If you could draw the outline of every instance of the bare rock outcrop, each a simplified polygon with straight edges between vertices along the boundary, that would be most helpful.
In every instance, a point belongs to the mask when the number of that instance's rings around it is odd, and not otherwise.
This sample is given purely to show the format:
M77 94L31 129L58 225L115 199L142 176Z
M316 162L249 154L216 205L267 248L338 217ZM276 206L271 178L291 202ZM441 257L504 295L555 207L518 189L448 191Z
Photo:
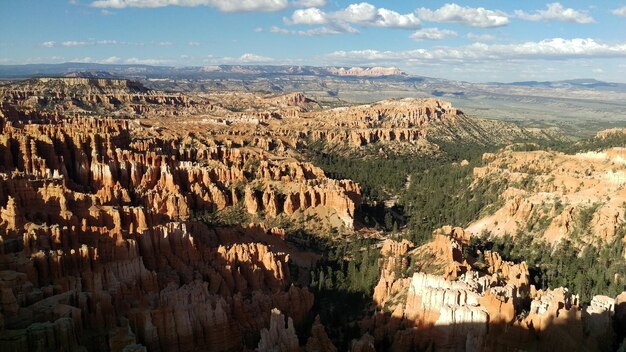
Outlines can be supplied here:
M257 350L262 351L291 352L296 352L300 351L299 346L292 319L288 317L286 325L285 324L285 318L278 309L273 309L269 329L263 329L261 332L261 338Z
M505 349L551 349L561 351L575 350L583 347L590 350L607 348L612 338L611 333L620 296L616 299L604 296L595 296L589 306L581 305L577 296L562 288L544 291L538 290L530 284L528 268L524 262L517 264L503 260L497 252L485 251L482 267L473 266L473 259L464 257L462 248L469 244L469 234L461 228L446 227L436 231L431 242L410 251L410 244L387 240L383 245L383 263L396 263L393 271L386 265L381 266L381 277L374 291L374 301L379 309L373 316L360 322L362 330L371 334L376 344L383 346L385 341L391 341L390 351L406 351L428 348L447 350L472 350L493 351ZM406 269L418 271L408 278L396 275Z
M336 352L337 349L329 338L321 322L319 315L317 315L311 329L310 335L307 341L305 348L305 352Z
M177 109L191 114L213 108L205 101L194 101L181 94L164 95L126 81L62 78L32 80L3 90L0 106L0 273L0 349L19 351L43 350L50 351L110 350L115 351L192 351L203 345L210 351L229 351L256 348L263 329L271 332L272 308L277 308L289 315L292 326L303 327L315 302L311 291L292 282L290 254L298 252L285 243L283 230L248 223L306 212L336 213L345 226L351 226L356 209L361 205L359 184L326 178L322 170L308 163L270 154L284 152L275 138L276 147L245 137L246 142L206 135L194 135L181 126L153 127L163 116ZM235 214L243 204L252 216L216 221L216 217ZM309 104L302 96L296 95L279 102L267 102L261 104ZM135 115L125 109L140 106L142 121L120 117ZM328 343L317 325L314 331L321 345ZM114 118L89 113L92 109L109 111ZM299 195L287 214L288 195ZM298 348L298 339L290 339L288 346ZM39 111L45 103L55 112Z
M482 182L501 189L499 207L493 213L475 221L466 228L471 232L479 234L486 231L495 236L514 235L522 232L531 233L535 238L544 240L556 246L561 241L579 237L588 243L613 243L620 234L619 228L624 224L624 210L622 205L626 200L626 167L624 163L624 148L608 148L603 150L574 154L568 154L552 151L516 151L512 148L505 148L497 153L483 155L485 166L474 168L474 183Z

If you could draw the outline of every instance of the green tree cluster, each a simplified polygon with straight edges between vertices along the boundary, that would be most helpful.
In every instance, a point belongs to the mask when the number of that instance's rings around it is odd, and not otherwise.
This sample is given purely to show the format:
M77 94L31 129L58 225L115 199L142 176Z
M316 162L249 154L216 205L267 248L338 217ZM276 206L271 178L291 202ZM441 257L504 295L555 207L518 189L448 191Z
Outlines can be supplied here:
M373 291L379 277L378 259L380 254L378 249L374 248L375 241L361 238L349 241L336 241L327 243L321 259L310 273L311 279L310 288L316 296L314 311L318 312L332 340L337 342L341 350L349 350L349 342L354 338L360 337L360 331L356 322L366 314L371 306Z
M400 202L404 207L405 214L409 218L407 225L409 232L410 240L417 244L421 244L429 240L433 230L442 226L450 224L461 226L467 225L472 221L478 218L480 212L488 206L498 202L499 196L505 184L490 182L482 180L472 186L472 171L477 162L473 162L466 166L441 165L420 173L413 174L410 186L402 196Z
M581 302L589 303L592 297L600 294L614 297L625 289L626 271L626 262L623 258L624 246L622 239L624 232L613 241L599 245L575 246L571 241L565 240L560 243L554 248L542 240L536 240L532 235L519 232L516 236L493 237L487 234L473 239L470 248L475 251L491 250L499 252L503 259L515 262L526 261L529 267L531 283L542 289L562 287L566 287L572 292L580 295Z

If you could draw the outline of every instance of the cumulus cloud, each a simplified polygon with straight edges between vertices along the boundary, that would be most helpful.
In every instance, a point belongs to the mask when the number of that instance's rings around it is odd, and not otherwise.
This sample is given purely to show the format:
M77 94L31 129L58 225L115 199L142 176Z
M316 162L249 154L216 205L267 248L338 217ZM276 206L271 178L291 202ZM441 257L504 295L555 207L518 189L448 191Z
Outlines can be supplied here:
M477 34L469 32L466 36L469 39L476 42L481 42L492 41L496 39L497 38L493 35L487 34Z
M344 62L373 62L426 61L453 62L506 60L517 59L567 59L590 58L609 58L626 57L626 42L614 45L598 42L593 39L584 39L580 38L572 39L553 38L535 42L529 42L514 44L491 45L483 43L475 43L467 46L457 47L442 47L431 49L420 49L404 51L386 51L370 50L348 51L337 51L326 55L326 59Z
M327 14L321 10L316 8L309 8L307 9L301 9L294 11L289 22L289 23L294 24L312 25L319 24L323 24L327 22Z
M327 2L326 0L297 0L292 2L292 6L303 7L322 7L326 6Z
M74 58L70 60L70 62L87 63L109 64L115 64L122 63L126 62L121 58L116 56L112 56L107 58L100 59L102 58L93 58L88 56L86 57L78 58Z
M429 40L440 40L448 38L456 37L458 35L455 31L444 29L441 30L435 27L436 28L425 28L417 31L412 34L410 38L416 41Z
M65 47L81 47L85 46L106 45L129 44L124 42L119 42L115 40L100 40L78 41L73 40L71 41L65 41L61 42L51 41L47 41L41 44L44 47L51 48L59 45Z
M241 55L238 60L239 61L243 63L262 63L274 61L274 59L269 57L259 55L251 53L246 53L242 55Z
M129 58L123 61L127 64L142 65L163 65L171 62L171 60L160 59L146 58L138 58L132 57L134 58Z
M116 56L112 56L103 58L98 58L89 56L69 58L58 56L53 56L51 57L33 57L24 59L15 63L20 64L56 63L68 62L79 63L88 63L111 64L122 64L161 65L172 64L174 61L167 59L141 58L134 57L125 59Z
M619 16L626 17L626 6L622 6L624 7L614 9L610 12L614 15Z
M112 56L110 57L105 59L100 63L108 64L112 64L119 63L121 60L122 59L116 56Z
M98 63L98 60L91 57L84 57L80 58L75 58L70 60L70 62L79 63Z
M114 40L97 40L91 39L89 40L81 40L55 41L47 41L41 44L41 46L49 48L61 46L70 48L75 47L82 47L102 45L124 45L143 46L146 44L139 42L130 42ZM172 45L175 43L169 42L159 42L155 44L161 46L165 46Z
M189 41L188 44L188 46L195 47L200 46L201 44L200 42L194 41Z
M283 10L290 6L307 6L309 3L317 6L325 5L325 1L315 0L302 0L291 3L286 0L97 0L90 3L91 7L104 8L115 8L119 9L131 7L144 8L154 8L170 6L180 6L189 7L204 6L211 7L223 12L269 12Z
M291 18L285 18L284 23L291 25L327 25L324 27L316 29L317 31L330 32L351 32L353 33L358 32L350 25L357 25L365 27L369 26L395 28L416 29L420 27L420 20L413 14L401 14L395 11L383 8L378 8L371 4L364 2L361 3L351 4L345 8L338 11L328 13L318 8L299 9L293 12Z
M285 34L296 34L296 31L294 31L279 27L275 26L273 26L268 30L272 33Z
M378 17L375 23L376 26L396 28L408 28L410 29L419 28L421 23L417 17L413 14L408 14L402 15L397 12L382 8L378 10Z
M306 30L292 30L275 26L272 26L269 31L272 33L292 35L309 36L318 36L333 35L342 34L350 31L350 29L337 29L326 27L327 26L318 27Z
M516 10L515 13L516 17L530 21L558 21L585 24L593 23L594 19L586 13L570 8L565 8L560 3L557 2L546 5L548 9L535 11L534 13L527 13L521 10Z
M368 3L363 2L356 4L351 4L343 10L338 11L330 16L333 17L340 21L350 23L367 23L376 20L377 13L377 9L375 6Z
M65 41L61 43L62 46L67 47L75 47L82 46L93 45L93 43L92 42L78 41Z
M416 9L416 12L419 18L424 21L437 22L445 22L456 23L468 26L486 28L503 26L509 24L509 18L504 12L486 9L481 7L477 8L463 7L453 3L444 4L441 8L434 10L423 8Z
M339 29L328 27L317 27L312 29L296 31L298 35L307 36L316 36L335 35L344 33L348 32L349 33L353 33L357 31L351 28L352 27L347 27L347 29Z

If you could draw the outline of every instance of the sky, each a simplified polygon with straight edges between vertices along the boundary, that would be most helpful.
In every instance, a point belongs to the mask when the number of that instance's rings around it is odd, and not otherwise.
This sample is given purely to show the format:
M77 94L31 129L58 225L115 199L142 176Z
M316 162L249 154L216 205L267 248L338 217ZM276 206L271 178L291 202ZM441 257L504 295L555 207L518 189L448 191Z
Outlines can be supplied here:
M0 0L0 64L79 62L179 66L209 66L223 64L303 65L326 66L379 66L400 68L410 74L474 82L544 80L587 78L626 83L626 0L518 1L488 0L473 1L399 0L371 1L294 0Z

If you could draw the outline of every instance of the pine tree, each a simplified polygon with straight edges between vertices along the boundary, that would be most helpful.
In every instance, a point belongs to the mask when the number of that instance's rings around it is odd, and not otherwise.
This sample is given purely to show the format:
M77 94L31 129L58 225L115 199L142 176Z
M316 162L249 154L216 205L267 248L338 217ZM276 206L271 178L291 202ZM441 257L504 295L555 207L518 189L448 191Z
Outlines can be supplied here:
M331 266L327 267L327 276L326 274L324 285L327 290L332 290L334 289L333 280L333 270Z
M388 230L392 229L393 223L393 217L391 213L390 212L386 212L384 219L386 229Z

